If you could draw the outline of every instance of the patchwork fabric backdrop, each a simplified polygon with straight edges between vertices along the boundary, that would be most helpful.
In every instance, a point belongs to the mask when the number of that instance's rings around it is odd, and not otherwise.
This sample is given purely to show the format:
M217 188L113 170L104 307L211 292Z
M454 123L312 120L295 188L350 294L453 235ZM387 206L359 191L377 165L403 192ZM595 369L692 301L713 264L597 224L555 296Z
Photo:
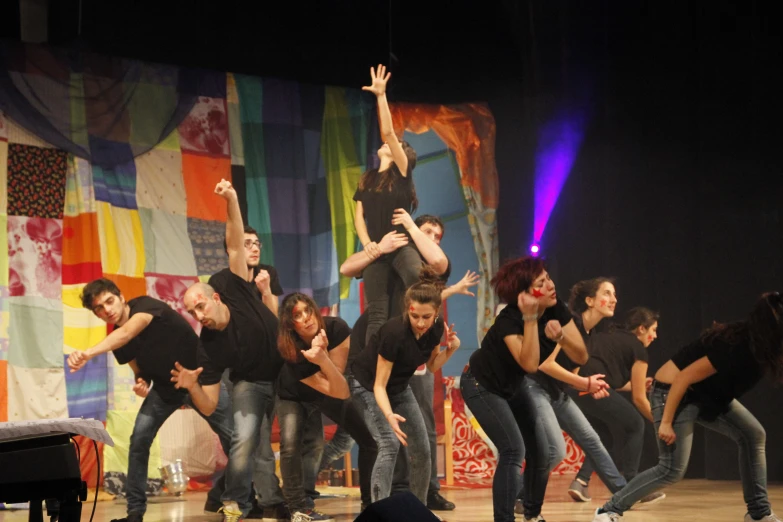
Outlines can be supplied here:
M379 141L374 98L361 90L309 85L257 77L181 69L30 45L4 44L0 74L0 240L9 247L0 251L0 421L83 416L100 419L125 438L141 401L131 392L132 372L109 355L97 357L78 373L67 372L65 361L70 352L89 348L107 336L107 326L80 305L79 295L85 283L102 276L115 280L127 299L146 294L164 300L199 328L182 309L181 298L187 286L227 266L223 243L226 216L225 203L212 192L220 178L231 180L239 191L244 220L259 231L263 262L276 265L285 292L305 291L335 314L341 301L354 299L349 280L339 278L338 265L356 249L352 199L360 174L372 164ZM463 349L475 349L491 321L494 305L488 282L498 265L494 215L497 199L497 177L494 165L494 120L483 104L451 107L394 106L396 131L419 133L433 129L456 154L482 277L477 305L478 329L476 337L463 336ZM160 440L150 463L150 477L155 480L172 444ZM105 471L124 472L122 458L106 453ZM189 432L193 420L179 415L179 427L160 434ZM219 459L206 460L199 469L220 465ZM94 469L85 469L85 479L94 484Z

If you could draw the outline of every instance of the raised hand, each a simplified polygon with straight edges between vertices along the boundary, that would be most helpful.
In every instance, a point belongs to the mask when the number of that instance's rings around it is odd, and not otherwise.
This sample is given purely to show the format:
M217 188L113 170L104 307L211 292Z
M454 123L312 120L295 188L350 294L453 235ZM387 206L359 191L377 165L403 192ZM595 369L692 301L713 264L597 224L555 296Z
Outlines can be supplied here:
M198 376L203 372L203 367L200 367L195 370L190 370L183 367L179 362L175 362L175 369L170 370L172 375L171 382L175 382L175 388L180 389L185 389L189 390L198 383Z
M74 351L68 356L67 363L70 369L70 373L74 373L83 367L91 358L85 351Z
M259 291L264 294L270 290L270 285L271 279L268 271L262 269L255 278L254 281Z
M149 393L150 388L149 384L145 380L141 378L137 378L135 383L132 389L136 395L142 398L146 398Z
M386 90L386 86L391 74L386 72L386 67L379 63L377 71L372 66L370 70L371 80L371 86L362 86L362 90L371 92L377 96L385 94Z
M407 420L405 418L395 413L392 413L387 416L387 420L389 424L393 430L398 439L403 446L407 446L407 436L401 428L399 424L400 422L404 422Z
M450 327L446 323L444 333L447 345L447 350L450 352L454 352L459 348L460 344L460 340L457 336L457 333L454 329L454 324L452 323Z
M236 192L231 183L225 179L221 179L221 180L216 186L214 192L221 197L225 199L236 198L237 196Z
M325 330L321 329L319 333L312 340L310 349L301 351L306 360L319 366L328 358L327 350L328 346L328 339Z
M545 329L545 333L548 338L557 342L561 341L563 337L562 325L556 320L551 320L546 323Z
M518 308L522 311L523 315L538 315L538 310L539 304L538 299L524 291L519 293L517 302Z
M455 293L459 293L461 294L475 297L474 293L468 290L471 286L475 286L480 280L480 276L478 273L468 270L463 278L458 282L454 285Z
M384 236L378 245L382 254L388 254L408 244L408 235L394 231L391 231Z
M394 214L392 220L392 225L402 225L406 230L410 230L416 226L414 221L406 210L402 208L398 208L394 210Z

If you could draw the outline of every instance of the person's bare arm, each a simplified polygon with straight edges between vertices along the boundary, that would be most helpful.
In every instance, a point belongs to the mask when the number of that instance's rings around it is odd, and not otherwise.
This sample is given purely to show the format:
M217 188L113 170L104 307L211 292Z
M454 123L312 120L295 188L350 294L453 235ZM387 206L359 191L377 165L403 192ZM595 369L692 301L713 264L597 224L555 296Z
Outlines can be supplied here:
M217 185L215 189L215 193L226 200L227 206L226 239L226 247L228 252L229 262L229 267L232 273L246 280L248 279L248 270L245 250L244 247L244 227L240 210L237 193L229 181L223 179Z
M175 362L175 369L171 370L171 381L174 382L177 389L186 389L191 397L193 404L200 412L206 416L210 416L216 409L218 404L220 391L220 383L201 386L198 381L198 377L203 371L202 367L193 370L185 369L179 362Z
M75 372L82 368L89 360L100 354L115 350L124 346L137 336L149 325L154 317L148 313L141 312L133 315L126 323L119 327L114 329L108 336L94 346L84 351L75 351L70 354L67 361L71 373Z
M649 401L646 392L646 381L648 366L646 361L637 360L633 365L631 371L631 387L632 399L634 404L641 414L651 422L654 422Z
M372 81L370 86L366 86L362 87L363 90L371 92L376 95L378 107L378 113L381 135L384 142L388 144L395 164L399 169L402 176L407 176L408 163L408 159L399 140L394 131L392 118L386 94L386 86L392 73L386 71L386 67L379 63L377 71L372 66L370 72Z

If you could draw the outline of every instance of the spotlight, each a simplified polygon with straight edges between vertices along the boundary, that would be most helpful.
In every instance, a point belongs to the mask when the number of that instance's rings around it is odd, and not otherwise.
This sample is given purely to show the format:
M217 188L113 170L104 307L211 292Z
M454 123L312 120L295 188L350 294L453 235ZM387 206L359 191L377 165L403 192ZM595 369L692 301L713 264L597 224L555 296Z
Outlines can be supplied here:
M536 257L539 255L540 251L540 246L537 244L532 244L530 247L530 251L533 256Z

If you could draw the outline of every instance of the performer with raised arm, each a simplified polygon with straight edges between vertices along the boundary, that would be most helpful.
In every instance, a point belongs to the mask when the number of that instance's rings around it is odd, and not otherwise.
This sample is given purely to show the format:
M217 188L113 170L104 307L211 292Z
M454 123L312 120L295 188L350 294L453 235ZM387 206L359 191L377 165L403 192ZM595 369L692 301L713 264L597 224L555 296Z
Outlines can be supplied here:
M353 198L356 202L355 213L355 228L366 255L372 262L363 271L369 318L366 341L389 319L389 275L393 272L398 273L406 289L417 281L422 263L421 257L411 246L405 245L384 254L378 244L388 232L406 233L402 224L392 224L396 209L403 209L407 212L414 212L418 205L412 174L416 161L416 153L409 144L398 139L393 127L391 114L386 96L386 86L391 74L386 72L385 66L379 64L378 69L370 68L372 83L362 89L373 93L377 98L380 129L384 145L378 150L379 168L366 171L360 179L357 190Z
M221 180L214 192L227 201L226 241L232 278L228 276L225 297L206 283L196 283L187 290L184 297L184 303L189 313L203 325L197 370L189 370L178 364L172 374L172 381L180 388L188 389L193 397L194 404L207 416L214 410L221 377L225 369L229 369L233 388L231 396L234 420L234 435L232 439L227 470L229 482L235 486L227 489L223 497L225 521L233 522L247 515L251 506L249 501L254 452L262 440L260 431L265 416L269 421L263 425L271 432L276 380L283 362L277 350L278 320L248 284L249 273L244 244L243 225L236 192L229 181ZM255 484L261 491L261 502L270 507L282 505L283 499L277 476L269 476L267 484ZM265 433L263 439L267 445L271 437L271 433ZM285 518L285 513L279 513L277 518Z

